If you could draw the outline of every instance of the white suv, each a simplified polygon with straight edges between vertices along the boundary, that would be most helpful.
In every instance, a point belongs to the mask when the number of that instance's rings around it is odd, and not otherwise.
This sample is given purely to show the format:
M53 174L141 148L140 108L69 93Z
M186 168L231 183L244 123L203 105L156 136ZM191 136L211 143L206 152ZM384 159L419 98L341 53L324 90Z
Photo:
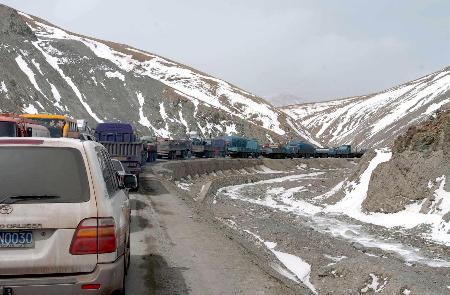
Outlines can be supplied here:
M125 187L132 188L138 186L134 175L126 175L122 185L118 180L117 175L107 151L101 144L91 141L83 141L72 139L32 138L0 138L0 295L21 294L45 295L56 294L124 294L124 279L129 264L130 252L130 212L129 199L124 191Z

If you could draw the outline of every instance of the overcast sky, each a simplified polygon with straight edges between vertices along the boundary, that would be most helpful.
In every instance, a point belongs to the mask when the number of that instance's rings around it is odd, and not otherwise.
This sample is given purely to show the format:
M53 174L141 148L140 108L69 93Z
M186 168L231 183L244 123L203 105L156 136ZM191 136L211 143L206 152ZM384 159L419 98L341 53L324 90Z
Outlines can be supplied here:
M55 24L74 32L131 45L170 58L221 78L266 98L282 95L288 98L281 103L291 103L297 98L304 101L317 101L371 93L405 82L450 65L450 1L442 0L337 0L333 1L317 0L162 0L0 0L4 4L43 18Z

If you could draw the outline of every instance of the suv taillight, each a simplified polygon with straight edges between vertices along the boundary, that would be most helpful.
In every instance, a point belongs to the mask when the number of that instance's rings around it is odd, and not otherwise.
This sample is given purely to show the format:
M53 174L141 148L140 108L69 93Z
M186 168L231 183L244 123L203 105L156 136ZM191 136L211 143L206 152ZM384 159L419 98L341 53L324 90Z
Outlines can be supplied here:
M97 254L108 253L116 252L116 236L115 223L113 218L89 218L81 221L76 230L71 243L70 252L73 255Z

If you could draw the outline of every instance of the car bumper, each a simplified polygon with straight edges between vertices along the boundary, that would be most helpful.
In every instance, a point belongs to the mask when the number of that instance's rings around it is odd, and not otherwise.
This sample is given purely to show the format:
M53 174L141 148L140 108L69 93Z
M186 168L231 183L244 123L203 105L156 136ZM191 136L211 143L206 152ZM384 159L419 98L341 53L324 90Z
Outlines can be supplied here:
M0 279L0 295L6 294L21 295L31 294L36 295L50 295L55 294L59 295L66 294L95 294L108 295L122 288L122 281L124 270L124 261L123 256L113 263L105 264L98 264L93 273L85 274L64 276L52 277L24 277L22 278L16 277L12 279ZM87 284L100 284L100 288L96 290L85 290L81 287ZM12 293L7 292L12 289Z

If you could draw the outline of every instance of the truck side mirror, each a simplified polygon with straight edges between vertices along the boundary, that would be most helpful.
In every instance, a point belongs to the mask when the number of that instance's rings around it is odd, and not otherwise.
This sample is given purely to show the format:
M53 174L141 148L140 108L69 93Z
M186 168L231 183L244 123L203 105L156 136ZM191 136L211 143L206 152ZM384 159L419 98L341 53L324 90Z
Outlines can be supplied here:
M26 136L28 137L32 137L33 133L32 132L32 127L27 127L26 132Z
M125 174L123 180L123 184L126 189L130 189L133 190L138 188L138 183L137 178L135 175L131 174Z

